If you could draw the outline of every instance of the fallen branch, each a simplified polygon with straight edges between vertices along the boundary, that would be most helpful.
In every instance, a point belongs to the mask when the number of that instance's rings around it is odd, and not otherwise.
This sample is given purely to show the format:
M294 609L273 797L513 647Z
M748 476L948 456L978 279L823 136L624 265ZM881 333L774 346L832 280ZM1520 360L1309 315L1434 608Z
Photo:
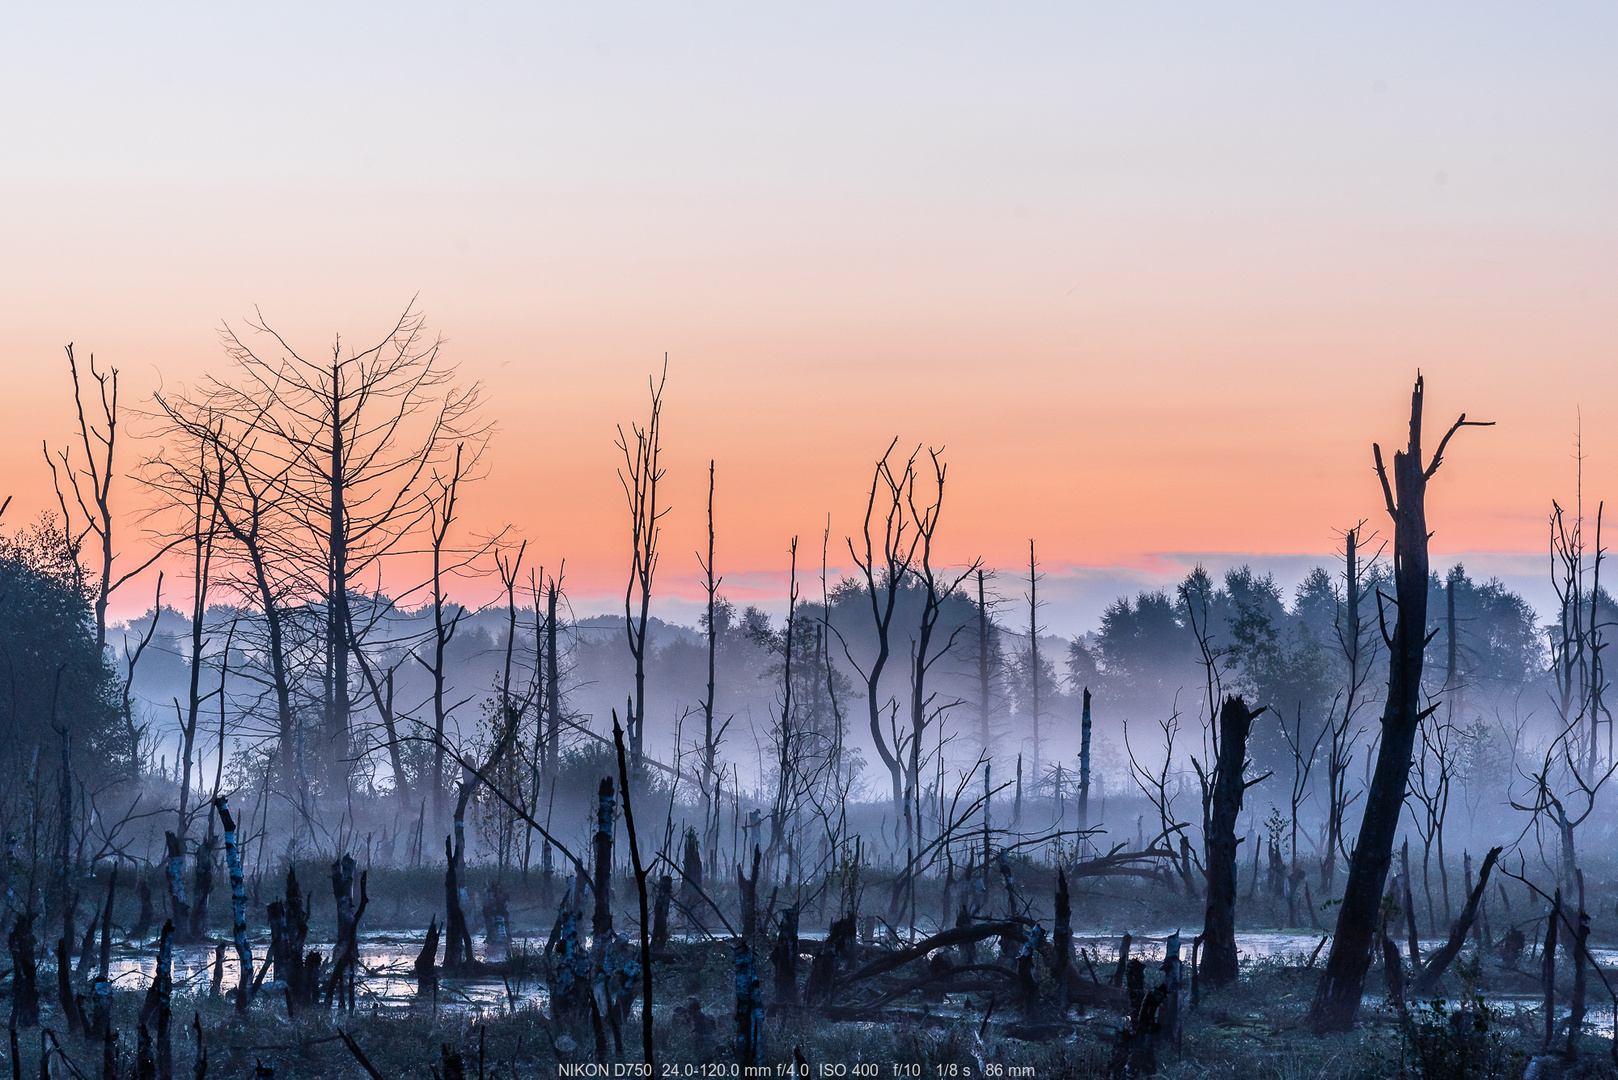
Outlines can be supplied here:
M843 978L836 984L839 989L868 978L885 973L924 956L937 949L975 942L994 937L1014 935L1021 937L1024 932L1024 924L1014 921L1001 921L948 929L925 939L913 945L882 956Z
M1438 980L1463 947L1484 893L1489 876L1502 850L1498 845L1489 851L1480 869L1478 880L1459 917L1453 925L1448 941L1428 958L1427 962L1412 980L1411 991L1415 996L1423 996L1431 992Z

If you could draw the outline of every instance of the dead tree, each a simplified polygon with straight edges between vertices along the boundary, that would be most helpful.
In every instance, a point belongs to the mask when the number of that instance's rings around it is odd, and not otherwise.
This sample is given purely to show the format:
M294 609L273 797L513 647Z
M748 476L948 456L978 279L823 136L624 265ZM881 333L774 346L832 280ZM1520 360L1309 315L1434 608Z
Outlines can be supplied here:
M459 895L459 871L464 864L465 850L465 814L471 799L503 760L514 741L524 706L507 708L499 734L486 762L480 767L456 757L464 771L453 814L453 835L445 838L447 864L445 883L446 907L444 968L449 972L456 973L473 969L476 965L469 929ZM533 816L509 795L490 785L490 789L505 806L532 826ZM436 744L441 750L448 750L447 744L440 739Z
M650 415L645 427L632 423L628 434L619 426L617 445L625 460L618 474L628 503L632 546L630 574L625 593L626 638L635 666L634 694L626 721L632 771L638 778L643 768L645 705L645 671L649 609L659 552L661 520L669 508L659 505L659 485L665 472L661 464L661 409L668 362L665 354L662 376L651 387Z
M1138 788L1157 812L1159 819L1159 831L1145 849L1156 851L1167 859L1169 866L1180 873L1187 896L1195 894L1188 867L1176 859L1172 850L1175 836L1183 836L1190 823L1176 820L1173 786L1170 781L1176 737L1179 731L1178 713L1159 721L1164 743L1163 765L1155 772L1140 762L1132 748L1127 721L1124 725L1125 748L1130 764L1130 773ZM1166 868L1162 873L1167 886L1173 887L1173 873Z
M443 586L445 544L449 528L455 520L460 483L465 476L462 445L457 445L453 466L447 477L434 474L431 491L427 497L432 558L432 574L431 579L433 626L431 639L432 659L430 663L417 652L415 658L431 677L435 744L433 800L441 826L447 800L448 778L445 772L444 742L447 716L454 706L446 706L446 672L445 653L466 610L458 606L446 626L445 619L445 597Z
M619 1018L614 1006L610 985L613 926L611 880L616 809L614 779L603 776L599 785L593 839L594 869L593 889L594 901L591 925L592 944L589 960L589 979L594 1007L592 1018L596 1028L597 1057L602 1055L604 1044L600 1021L604 1017L610 1020L615 1039L619 1039Z
M39 1022L39 997L37 985L38 956L32 913L22 911L16 915L7 939L12 963L12 982L10 1024L12 1029L37 1026Z
M455 387L455 370L440 356L440 341L424 335L423 317L408 306L380 340L362 349L346 349L339 338L325 358L305 358L258 314L247 325L270 344L262 352L228 325L220 334L240 378L234 383L209 378L191 409L205 409L220 419L255 490L270 492L288 529L276 538L290 548L281 555L301 600L313 602L322 626L320 684L325 741L320 760L340 775L351 759L351 653L362 644L350 639L350 599L356 585L425 520L431 470L461 444L481 447L487 426L476 419L480 387Z
M887 704L880 694L880 680L891 653L890 629L905 578L910 572L917 540L907 537L908 527L904 498L916 475L914 454L905 462L902 472L896 477L890 463L897 442L895 438L875 467L862 528L863 556L850 536L846 545L864 581L877 641L877 653L868 666L856 662L846 642L842 642L845 657L865 683L870 733L879 757L890 776L895 813L902 813L904 805L903 766L897 744L892 745L882 726L882 714ZM882 532L880 551L873 534L873 525L879 521ZM878 508L879 493L881 497L880 518Z
M337 927L336 938L332 951L332 962L325 989L325 1004L328 1008L335 1004L339 1010L355 1011L356 975L359 963L358 942L358 927L369 901L366 885L367 872L361 871L359 883L359 898L357 904L354 895L354 858L346 854L332 863L331 878L336 909Z
M97 369L93 353L89 363L90 374L97 384L100 416L92 421L86 409L82 382L71 342L65 347L73 387L78 429L77 448L85 463L79 465L70 447L53 454L46 444L42 448L51 472L63 520L63 528L71 537L76 555L87 538L94 536L98 552L92 563L92 601L98 654L106 648L107 609L112 592L154 563L169 549L165 546L139 566L115 578L115 522L112 507L112 484L117 473L116 456L119 415L117 367L103 373ZM74 521L82 520L83 528L74 534ZM71 511L67 494L73 495Z
M928 449L934 477L932 501L924 506L917 503L914 480L907 489L906 500L914 523L918 564L912 572L923 592L923 609L911 651L910 720L907 784L915 812L915 848L921 848L921 771L924 735L927 727L957 702L935 707L936 694L929 689L928 678L934 666L952 653L965 624L954 627L942 645L935 647L934 636L947 599L957 594L962 583L981 568L977 559L953 578L941 575L935 570L933 546L943 509L947 467L936 450Z
M615 715L614 720L614 737L620 781L623 788L626 832L630 847L631 863L636 883L639 905L639 956L641 977L643 1054L648 1075L656 1077L653 996L653 967L648 888L649 867L643 860L639 846L632 805L624 733ZM661 881L670 883L670 876L664 875Z
M1081 833L1088 831L1088 809L1091 779L1091 742L1092 730L1091 707L1092 695L1087 685L1082 692L1082 705L1078 827Z
M1040 683L1042 673L1040 667L1037 586L1037 567L1035 557L1035 541L1029 540L1029 661L1028 670L1030 701L1030 720L1032 727L1032 752L1033 774L1037 779L1041 774Z
M1413 824L1422 843L1423 886L1428 907L1430 932L1437 934L1438 916L1431 885L1431 863L1435 848L1437 853L1445 922L1451 919L1447 871L1443 842L1454 765L1451 744L1456 729L1446 720L1439 720L1434 716L1420 726L1421 746L1415 757L1414 773L1410 786L1410 795L1421 811L1412 813Z
M1412 395L1407 449L1395 453L1391 483L1383 464L1379 445L1372 448L1388 511L1395 523L1394 572L1397 611L1394 633L1385 639L1390 655L1389 678L1377 764L1365 800L1365 809L1326 966L1311 1007L1310 1024L1318 1031L1345 1030L1352 1026L1361 999L1395 835L1404 800L1415 737L1424 712L1421 707L1421 677L1427 636L1428 534L1425 503L1426 484L1439 468L1448 441L1467 421L1463 413L1443 437L1429 463L1423 464L1422 444L1423 379L1418 375Z
M1559 854L1557 875L1565 891L1573 892L1579 873L1574 832L1592 814L1599 792L1618 770L1618 755L1609 754L1604 764L1590 751L1601 715L1607 714L1604 702L1605 680L1600 654L1605 647L1596 611L1603 552L1600 541L1603 506L1597 510L1593 578L1587 626L1584 617L1583 582L1585 571L1582 520L1576 519L1570 530L1563 520L1559 505L1552 514L1552 555L1564 580L1554 583L1561 603L1560 625L1552 628L1552 666L1561 731L1546 749L1538 771L1531 778L1534 785L1532 802L1511 804L1533 815L1535 827L1547 822L1558 837Z
M1200 978L1216 988L1236 981L1238 966L1235 932L1235 910L1237 887L1237 838L1235 833L1245 791L1266 777L1244 780L1247 741L1254 719L1265 710L1250 710L1240 696L1226 696L1219 715L1219 755L1208 783L1213 793L1210 826L1204 838L1207 879L1207 901Z
M231 887L233 925L232 936L239 967L239 980L235 999L237 1011L245 1011L250 1001L254 969L251 947L247 939L245 879L239 844L237 826L225 796L218 796L214 799L223 826L227 868ZM109 885L109 918L111 901L111 885Z
M994 654L991 648L991 622L986 598L985 581L985 572L980 566L976 571L977 599L976 609L977 623L977 662L979 741L980 753L992 758L991 710Z
M1290 815L1291 845L1287 894L1289 913L1289 925L1297 925L1296 908L1298 885L1304 878L1304 871L1298 867L1299 849L1298 840L1300 809L1309 794L1309 778L1319 755L1320 746L1331 730L1330 723L1323 725L1313 742L1306 747L1302 727L1302 703L1298 702L1294 725L1289 729L1283 720L1280 725L1283 736L1293 760L1293 774L1290 792Z
M798 586L796 572L798 537L794 536L790 541L789 603L781 639L782 663L781 695L777 703L777 720L770 734L776 750L776 790L770 809L770 837L768 843L768 856L774 876L783 842L790 847L791 842L787 835L788 819L795 809L799 792L796 775L801 767L803 733L799 729L797 710L793 698L793 680L794 642L797 619Z
M717 590L722 579L715 575L715 547L714 502L715 477L714 462L710 460L707 512L708 542L706 560L698 552L698 561L705 575L707 680L703 701L703 741L699 751L699 787L703 801L704 833L711 863L717 851L718 833L718 749L730 722L729 718L716 729L715 721L717 634Z
M288 867L284 897L267 905L267 919L271 936L270 952L275 971L275 981L284 986L290 1014L316 1007L319 999L319 979L322 958L319 952L303 950L308 937L308 898L300 892L294 867Z
M1349 792L1347 778L1356 742L1364 729L1355 725L1358 714L1367 697L1365 689L1379 644L1373 629L1366 626L1360 610L1365 594L1366 571L1375 564L1377 552L1368 561L1360 555L1367 542L1363 521L1344 532L1344 588L1334 616L1334 633L1346 667L1343 690L1329 719L1330 731L1326 762L1327 810L1322 848L1321 882L1324 892L1334 887L1336 862L1339 854L1346 856L1343 824L1348 811L1360 794Z

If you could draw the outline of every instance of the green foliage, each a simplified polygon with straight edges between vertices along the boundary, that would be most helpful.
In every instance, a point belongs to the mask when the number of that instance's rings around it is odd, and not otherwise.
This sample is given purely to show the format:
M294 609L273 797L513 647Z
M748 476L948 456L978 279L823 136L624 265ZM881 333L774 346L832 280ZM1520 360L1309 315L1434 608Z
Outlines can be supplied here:
M1410 1073L1425 1080L1501 1080L1521 1075L1525 1057L1520 1047L1506 1037L1507 1031L1496 1011L1480 996L1474 996L1468 1004L1458 1004L1453 1010L1442 997L1413 1005L1400 1021L1400 1032L1404 1059Z
M54 517L44 516L34 525L9 536L0 535L0 730L7 734L0 742L0 770L14 778L38 746L52 752L59 742L56 729L72 731L75 767L86 779L105 780L124 776L131 770L137 750L131 728L120 721L118 681L96 646L90 592L76 558L76 544L58 528Z

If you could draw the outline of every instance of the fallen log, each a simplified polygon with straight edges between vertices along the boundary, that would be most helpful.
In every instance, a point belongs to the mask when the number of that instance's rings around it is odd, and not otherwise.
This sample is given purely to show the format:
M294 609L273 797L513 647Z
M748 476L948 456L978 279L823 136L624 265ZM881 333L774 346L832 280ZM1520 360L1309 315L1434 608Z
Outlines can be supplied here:
M952 928L942 931L911 946L884 954L836 982L836 986L840 989L862 980L891 971L905 964L921 958L935 950L1002 936L1015 936L1020 939L1025 935L1023 922L1007 920Z

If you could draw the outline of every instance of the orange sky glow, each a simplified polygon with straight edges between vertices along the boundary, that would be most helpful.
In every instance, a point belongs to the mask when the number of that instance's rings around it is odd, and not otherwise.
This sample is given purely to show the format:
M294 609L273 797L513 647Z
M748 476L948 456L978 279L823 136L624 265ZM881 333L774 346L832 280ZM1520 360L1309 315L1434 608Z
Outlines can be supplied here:
M1381 515L1369 444L1400 442L1412 378L1423 370L1434 432L1462 411L1498 425L1459 436L1429 499L1435 550L1527 574L1544 547L1549 500L1575 498L1575 438L1582 426L1586 502L1618 495L1618 146L1612 138L1614 16L1591 6L1547 18L1495 8L1459 27L1387 8L1223 22L1189 7L1173 18L1038 5L1014 17L949 6L921 27L889 13L625 15L494 10L445 26L430 12L379 32L336 16L311 45L280 23L253 42L222 12L182 29L127 13L88 33L88 85L49 95L49 56L72 36L48 16L7 15L0 90L23 105L7 120L0 183L0 371L5 372L0 481L12 527L54 503L39 446L64 444L73 422L62 344L121 368L127 404L228 367L215 330L254 309L310 351L376 336L414 295L466 381L481 381L495 430L487 476L468 494L468 529L512 528L547 567L564 557L580 614L605 608L622 585L628 551L614 427L643 416L648 378L668 353L665 583L672 597L695 600L708 459L716 460L720 567L737 599L782 598L789 538L815 567L829 514L833 567L845 567L872 461L890 441L945 447L950 476L941 542L947 561L986 560L1010 597L1031 536L1052 579L1053 627L1084 630L1108 591L1178 573L1199 552L1240 558L1330 553L1337 529ZM330 74L326 51L356 50L354 72Z

